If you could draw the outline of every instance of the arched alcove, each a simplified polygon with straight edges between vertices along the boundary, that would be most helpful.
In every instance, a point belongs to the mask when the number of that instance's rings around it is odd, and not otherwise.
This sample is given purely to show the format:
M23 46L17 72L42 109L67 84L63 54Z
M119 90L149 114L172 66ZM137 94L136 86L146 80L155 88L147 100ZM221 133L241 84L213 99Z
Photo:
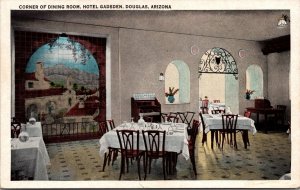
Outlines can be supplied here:
M261 98L263 97L263 72L260 66L253 64L248 67L246 71L246 90L254 90L253 94L250 97L250 99Z
M180 60L175 60L168 64L168 65L165 72L165 92L169 92L169 87L174 87L174 89L179 89L178 93L175 94L175 99L174 103L189 103L190 101L190 71L188 65L184 62ZM168 103L167 99L166 102Z

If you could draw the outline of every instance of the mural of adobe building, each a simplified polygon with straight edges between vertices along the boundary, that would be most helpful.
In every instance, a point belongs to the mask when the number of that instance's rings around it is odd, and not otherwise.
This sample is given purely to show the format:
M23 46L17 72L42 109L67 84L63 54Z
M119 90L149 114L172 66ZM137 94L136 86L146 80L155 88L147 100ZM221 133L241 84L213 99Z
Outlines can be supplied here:
M105 75L99 71L100 65L94 56L97 58L97 53L96 48L91 49L93 54L80 43L66 36L60 35L59 37L50 39L51 40L35 49L27 61L24 74L24 115L26 120L30 117L34 117L43 122L49 124L54 123L85 122L105 118L105 96L103 99L103 94L105 94ZM84 42L91 48L95 45Z

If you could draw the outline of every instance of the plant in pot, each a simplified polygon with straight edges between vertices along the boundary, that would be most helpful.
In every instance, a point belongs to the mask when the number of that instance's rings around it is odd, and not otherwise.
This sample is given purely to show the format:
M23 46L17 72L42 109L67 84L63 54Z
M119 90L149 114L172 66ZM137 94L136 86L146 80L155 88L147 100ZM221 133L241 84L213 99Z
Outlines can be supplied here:
M165 92L165 96L166 96L169 102L169 103L173 103L175 100L174 96L179 90L180 89L175 89L175 87L169 87L169 91L167 92Z
M246 89L245 99L246 98L248 100L250 100L251 96L251 94L252 94L256 91L254 90L250 90Z

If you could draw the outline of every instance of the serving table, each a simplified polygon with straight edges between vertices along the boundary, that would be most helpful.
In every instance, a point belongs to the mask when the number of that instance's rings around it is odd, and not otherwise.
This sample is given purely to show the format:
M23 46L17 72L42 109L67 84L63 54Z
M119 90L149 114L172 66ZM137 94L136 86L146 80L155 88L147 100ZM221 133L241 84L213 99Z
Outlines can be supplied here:
M22 142L17 138L12 138L11 143L11 180L48 180L48 175L46 166L50 164L50 159L43 140L42 137L30 137L28 141Z

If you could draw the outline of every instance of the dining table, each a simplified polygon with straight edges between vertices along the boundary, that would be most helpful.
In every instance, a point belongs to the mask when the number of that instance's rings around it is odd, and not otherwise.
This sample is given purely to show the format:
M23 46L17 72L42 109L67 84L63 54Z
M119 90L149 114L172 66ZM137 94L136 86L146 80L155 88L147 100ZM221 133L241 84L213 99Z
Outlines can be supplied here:
M157 130L166 131L165 146L165 151L174 153L181 154L188 161L189 157L188 137L189 138L187 131L187 124L183 123L173 123L169 122L161 123L150 123L140 124L132 122L126 122L109 131L102 136L99 141L100 147L99 154L101 158L104 158L105 153L108 153L109 148L120 148L119 142L116 130L138 130L140 131L139 136L140 134L139 141L139 150L145 150L145 147L142 134L142 130Z
M204 132L202 125L199 129L201 133L202 131L203 135L205 135L209 132L211 132L211 147L213 150L214 134L215 132L223 129L222 118L222 114L202 114L204 125L205 123L205 127ZM257 132L256 128L254 124L254 120L253 120L250 118L240 115L238 115L237 121L236 130L244 132L243 133L243 140L244 146L246 149L248 144L247 141L249 140L248 137L248 131L255 135ZM199 118L200 120L201 122L201 118ZM216 137L217 139L217 134Z
M209 110L220 109L224 110L226 106L224 102L219 102L217 103L211 102L208 104L208 108Z
M44 142L42 137L30 137L26 142L22 142L17 138L12 138L11 141L11 180L48 180L47 165L50 165L50 159Z

